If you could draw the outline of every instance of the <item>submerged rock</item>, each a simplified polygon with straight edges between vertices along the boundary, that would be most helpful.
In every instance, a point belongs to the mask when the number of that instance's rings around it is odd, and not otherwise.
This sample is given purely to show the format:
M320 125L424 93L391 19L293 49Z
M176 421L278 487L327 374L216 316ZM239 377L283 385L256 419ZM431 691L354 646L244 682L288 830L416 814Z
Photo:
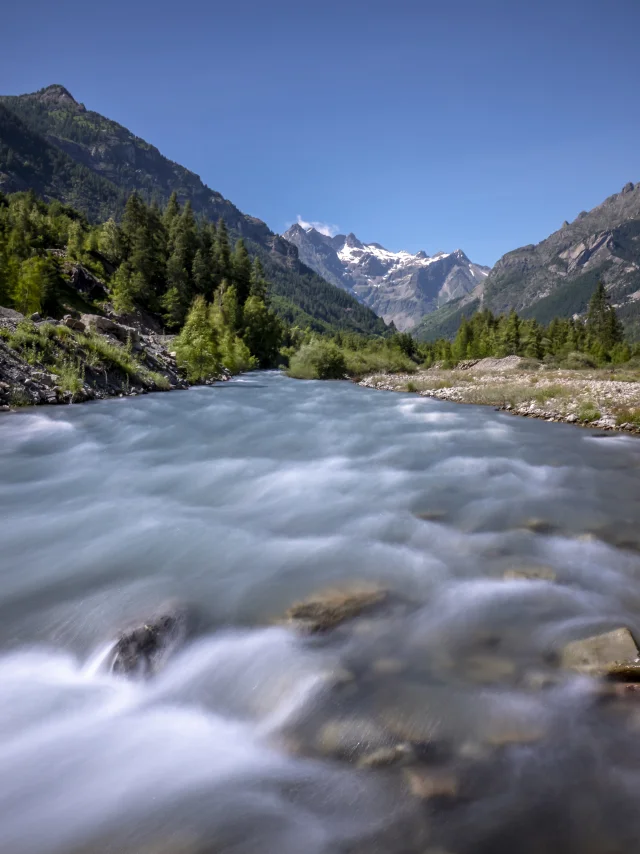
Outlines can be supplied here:
M574 670L588 675L603 676L613 671L618 665L631 663L635 664L638 657L638 648L628 628L624 627L609 632L596 635L569 643L564 648L561 655L561 663L564 668Z
M535 580L556 581L556 574L551 568L543 566L534 566L530 567L507 570L503 576L505 580Z
M183 642L187 631L187 615L185 611L178 610L157 615L145 623L121 633L116 642L110 660L110 670L116 674L149 676L156 672L168 655Z
M410 744L402 743L386 748L380 748L361 757L358 763L358 768L369 769L387 767L406 763L414 759L414 752Z
M326 631L369 610L382 603L387 597L387 592L376 587L363 586L344 589L329 590L316 594L308 599L294 605L286 612L286 622L298 628L314 633Z
M321 727L316 739L316 745L322 753L343 759L352 759L375 753L390 747L390 738L381 726L366 718L347 718L328 721Z
M457 798L459 793L459 782L457 776L449 769L437 770L415 769L407 769L405 775L409 790L415 797L423 799L442 798Z

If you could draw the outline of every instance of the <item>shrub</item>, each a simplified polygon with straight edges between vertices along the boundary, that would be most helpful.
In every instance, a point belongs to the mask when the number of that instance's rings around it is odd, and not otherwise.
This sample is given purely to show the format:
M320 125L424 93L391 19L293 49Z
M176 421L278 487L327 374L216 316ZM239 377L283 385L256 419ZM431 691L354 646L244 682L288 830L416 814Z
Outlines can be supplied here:
M291 357L288 374L293 377L303 379L344 379L347 372L347 366L343 353L336 345L319 339L315 339L303 345L297 353Z
M618 426L627 423L632 424L636 426L640 426L640 408L633 408L633 409L625 407L625 408L619 410L616 414L616 422Z
M573 351L569 353L564 362L564 367L574 370L588 369L596 367L596 362L594 358L586 353Z
M54 364L52 370L59 377L58 384L63 390L75 394L81 390L83 386L83 374L79 362L74 363L71 359L65 359Z
M412 381L408 381L407 384L406 388L407 392L411 393L415 393L418 392L418 386Z
M600 412L593 401L585 401L580 404L577 413L578 420L589 422L598 420L601 416Z

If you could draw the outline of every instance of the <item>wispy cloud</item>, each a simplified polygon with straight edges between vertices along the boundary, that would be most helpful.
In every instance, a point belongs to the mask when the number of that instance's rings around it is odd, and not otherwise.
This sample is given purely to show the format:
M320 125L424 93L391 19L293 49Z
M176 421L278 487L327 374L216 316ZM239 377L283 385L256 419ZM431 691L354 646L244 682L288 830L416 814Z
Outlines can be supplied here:
M297 223L303 228L307 229L312 227L322 234L333 237L340 232L339 226L332 224L316 221L305 221L299 214L297 217Z

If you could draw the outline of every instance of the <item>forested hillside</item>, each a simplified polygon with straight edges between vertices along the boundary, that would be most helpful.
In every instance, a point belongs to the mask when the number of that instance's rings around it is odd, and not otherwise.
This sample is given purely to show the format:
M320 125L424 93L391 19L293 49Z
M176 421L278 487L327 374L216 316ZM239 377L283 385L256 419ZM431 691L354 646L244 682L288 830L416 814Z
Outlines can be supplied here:
M352 296L329 284L299 261L296 248L273 233L260 220L242 213L230 202L204 184L197 175L162 156L158 150L123 127L76 102L63 86L54 85L32 95L0 98L0 189L6 192L33 189L46 200L57 200L74 207L94 225L112 217L119 222L128 196L135 191L142 202L163 208L175 192L180 205L189 202L193 217L215 223L224 218L232 240L242 237L250 254L259 258L267 274L275 310L286 319L321 330L340 329L379 334L386 333L385 323Z

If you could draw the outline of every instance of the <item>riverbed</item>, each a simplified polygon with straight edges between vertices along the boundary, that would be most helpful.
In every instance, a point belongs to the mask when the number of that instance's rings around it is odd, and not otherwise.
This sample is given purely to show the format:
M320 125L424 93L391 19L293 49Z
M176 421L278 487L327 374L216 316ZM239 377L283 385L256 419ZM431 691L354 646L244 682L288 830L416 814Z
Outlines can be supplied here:
M595 680L562 670L557 663L562 646L577 638L625 625L640 639L640 443L633 437L518 419L484 408L366 389L346 382L298 382L274 372L241 377L220 386L11 414L0 418L0 851L10 854L372 854L541 854L622 854L640 847L640 700L603 701ZM191 614L190 636L151 679L127 679L107 672L103 655L119 631L177 603ZM289 606L317 591L359 583L389 591L388 605L321 635L306 635L281 622ZM390 747L406 753L399 763L367 763L372 752Z

